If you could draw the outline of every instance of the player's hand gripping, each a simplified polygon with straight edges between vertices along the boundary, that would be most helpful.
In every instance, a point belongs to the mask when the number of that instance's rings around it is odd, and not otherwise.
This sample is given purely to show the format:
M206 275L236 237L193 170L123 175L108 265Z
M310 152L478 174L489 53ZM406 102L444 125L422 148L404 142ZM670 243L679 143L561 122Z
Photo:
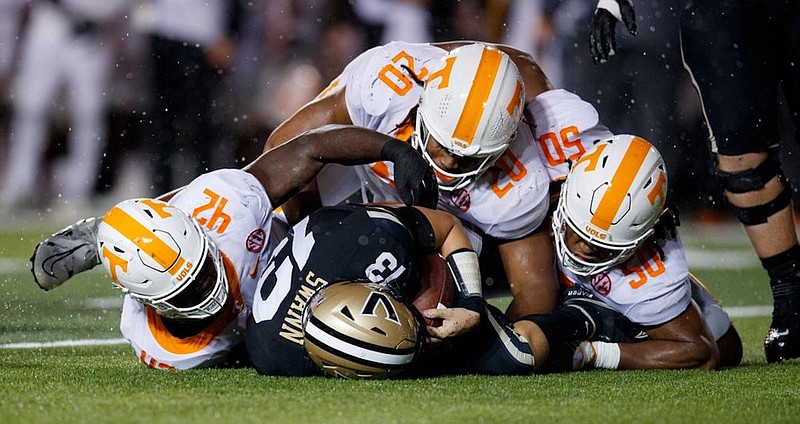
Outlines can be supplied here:
M100 220L94 217L90 217L79 221L57 232L50 237L37 244L31 258L32 272L34 279L38 286L44 290L50 290L62 284L75 274L91 269L100 263L96 246L97 230Z
M425 317L431 319L442 319L441 325L437 327L428 326L427 331L432 340L430 341L436 341L436 339L445 339L463 334L472 330L479 324L481 317L480 313L464 308L455 307L457 308L435 309L429 309L422 312Z
M416 205L434 209L438 206L438 184L430 166L420 154L410 144L397 140L388 140L382 148L381 157L394 163L394 170L395 186L402 201L407 205Z
M590 40L589 41L590 53L595 63L603 63L607 61L609 57L615 54L616 48L616 38L615 31L617 22L622 21L630 34L635 36L637 31L636 18L632 0L599 0L591 24Z

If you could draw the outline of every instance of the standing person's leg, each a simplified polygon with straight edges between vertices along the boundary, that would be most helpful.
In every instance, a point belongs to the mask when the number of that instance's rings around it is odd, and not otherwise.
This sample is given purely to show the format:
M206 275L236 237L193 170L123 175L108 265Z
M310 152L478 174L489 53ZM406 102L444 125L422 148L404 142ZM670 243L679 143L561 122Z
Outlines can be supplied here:
M213 167L212 160L212 154L216 154L216 148L220 146L222 134L222 129L225 123L227 100L222 95L222 88L223 78L221 73L206 62L202 51L198 50L196 59L197 65L192 92L192 96L196 99L196 108L198 116L194 121L195 137L191 140L193 148L197 175L210 171Z
M180 69L180 58L175 56L176 52L180 47L177 42L154 35L150 39L150 55L152 70L151 79L152 101L150 125L144 127L145 135L151 139L152 159L151 163L152 183L153 195L159 195L174 189L173 180L172 159L177 141L175 125L176 114L180 113L180 105L175 103L181 99L174 84L183 84Z
M774 362L800 356L800 254L791 204L791 190L778 161L776 147L779 142L777 116L778 61L782 60L777 51L779 45L776 33L762 30L776 24L774 3L707 0L695 0L684 12L681 24L682 46L685 64L701 97L713 150L716 154L718 180L723 189L730 208L744 226L754 248L769 276L774 300L773 320L765 342L767 361Z
M4 171L2 202L11 206L15 206L31 198L39 175L41 175L41 160L45 149L49 123L49 113L57 94L62 72L61 51L64 40L68 35L69 28L66 21L45 4L38 4L32 10L21 48L21 60L13 85L13 114L10 127L8 160Z
M63 186L62 191L68 200L74 200L78 202L86 202L91 195L98 176L101 154L107 142L107 100L112 58L110 47L102 44L99 34L86 33L75 37L68 47L68 55L65 59L68 73L68 90L72 130L69 134L69 142L68 155L64 164L64 178L60 182Z

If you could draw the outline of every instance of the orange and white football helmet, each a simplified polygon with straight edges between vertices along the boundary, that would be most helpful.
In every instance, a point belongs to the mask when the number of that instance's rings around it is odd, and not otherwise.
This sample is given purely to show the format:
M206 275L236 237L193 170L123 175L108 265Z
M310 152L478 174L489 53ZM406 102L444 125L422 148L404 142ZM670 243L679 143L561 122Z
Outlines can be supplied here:
M214 243L204 233L197 222L182 211L167 203L152 199L131 199L119 203L110 209L99 224L97 236L97 247L102 265L109 274L117 287L139 302L154 307L159 314L168 318L187 319L200 319L212 316L219 312L227 300L229 287L221 255Z
M667 190L667 177L665 164L661 155L651 144L642 138L631 135L619 135L597 144L583 155L572 167L562 187L559 201L552 220L557 257L564 266L576 274L584 276L602 272L630 258L646 239L654 233L654 226L664 210ZM603 249L608 255L599 262L589 262L578 257L567 247L566 236L567 227L595 248Z
M506 149L516 134L517 128L522 118L522 110L525 104L525 90L523 80L517 67L506 54L494 47L484 44L476 43L454 49L441 59L427 78L417 111L415 132L411 142L439 174L439 188L450 191L464 187L485 172ZM455 173L443 169L436 164L426 150L430 136L453 155L476 159L476 164L471 169Z

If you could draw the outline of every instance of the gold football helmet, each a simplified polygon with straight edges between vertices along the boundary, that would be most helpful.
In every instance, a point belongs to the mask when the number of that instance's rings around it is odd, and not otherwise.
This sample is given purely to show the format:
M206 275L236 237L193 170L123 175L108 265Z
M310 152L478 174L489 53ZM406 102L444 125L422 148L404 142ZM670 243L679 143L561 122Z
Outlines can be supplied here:
M326 375L352 379L383 379L396 376L409 367L418 355L424 336L419 316L412 307L399 300L386 286L372 283L346 281L330 285L320 290L310 299L303 318L305 335L304 346L309 356Z

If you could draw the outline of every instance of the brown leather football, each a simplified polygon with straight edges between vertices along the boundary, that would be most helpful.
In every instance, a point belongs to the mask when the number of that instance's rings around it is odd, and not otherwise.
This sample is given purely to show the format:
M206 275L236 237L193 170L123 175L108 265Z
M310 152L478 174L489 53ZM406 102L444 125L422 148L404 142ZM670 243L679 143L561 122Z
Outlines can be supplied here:
M457 288L451 273L444 259L439 254L435 253L423 258L421 265L421 274L420 289L412 303L420 312L429 309L455 306L457 298ZM441 319L432 320L425 318L426 324L432 326L437 326L441 325Z

